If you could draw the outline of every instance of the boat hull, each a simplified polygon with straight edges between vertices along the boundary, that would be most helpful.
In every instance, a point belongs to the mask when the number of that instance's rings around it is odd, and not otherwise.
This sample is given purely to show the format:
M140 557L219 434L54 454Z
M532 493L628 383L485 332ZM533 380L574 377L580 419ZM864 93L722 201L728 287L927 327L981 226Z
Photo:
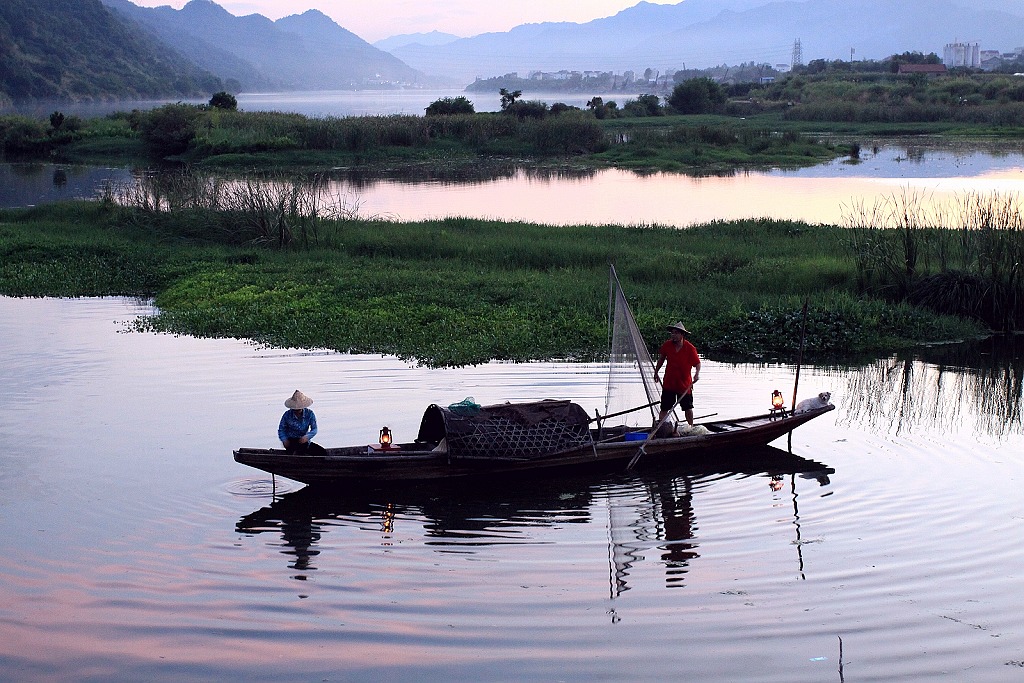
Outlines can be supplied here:
M644 468L682 462L711 453L766 445L790 432L801 425L834 409L831 404L822 408L794 415L778 416L770 414L702 423L709 433L667 438L650 438L646 441L626 441L620 427L617 437L602 438L604 432L594 431L594 443L564 451L528 459L494 458L450 458L447 452L428 450L418 444L402 444L395 452L372 451L366 446L327 449L326 455L289 455L278 449L242 448L234 451L234 459L239 463L310 485L352 486L367 483L375 484L455 479L467 477L544 474L561 470L625 467L642 451L635 467Z

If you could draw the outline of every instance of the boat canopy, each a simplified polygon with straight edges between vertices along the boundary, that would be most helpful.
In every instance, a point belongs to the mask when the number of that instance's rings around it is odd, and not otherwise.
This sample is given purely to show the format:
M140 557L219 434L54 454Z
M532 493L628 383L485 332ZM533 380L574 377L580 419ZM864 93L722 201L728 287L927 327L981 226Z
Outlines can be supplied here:
M427 408L422 418L417 441L423 443L439 443L444 439L450 459L470 459L477 458L530 460L593 444L587 412L579 405L566 400L545 400L538 402L476 406L468 411L464 403L446 407L432 405Z

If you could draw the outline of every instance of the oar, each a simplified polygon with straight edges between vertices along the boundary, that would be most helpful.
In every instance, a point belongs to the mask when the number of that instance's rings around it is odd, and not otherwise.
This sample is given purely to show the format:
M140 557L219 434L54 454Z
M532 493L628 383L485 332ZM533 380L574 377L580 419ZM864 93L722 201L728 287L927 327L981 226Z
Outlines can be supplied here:
M660 428L674 411L682 399L683 395L679 395L675 401L671 409L665 413L665 414L652 429L648 435L626 467L627 471L631 470L635 464L644 453L646 446L652 437L658 432Z
M609 418L626 414L647 408L658 404L660 401L657 400L644 405L610 414L604 415L603 416L599 414L594 418L590 418L589 422L600 421Z

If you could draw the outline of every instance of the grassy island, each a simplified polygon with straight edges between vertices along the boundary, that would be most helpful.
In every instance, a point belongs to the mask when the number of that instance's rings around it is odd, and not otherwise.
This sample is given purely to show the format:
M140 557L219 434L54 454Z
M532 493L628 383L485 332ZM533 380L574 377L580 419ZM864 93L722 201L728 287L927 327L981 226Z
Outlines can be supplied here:
M176 163L228 172L257 170L300 173L359 167L386 170L411 166L442 168L473 165L498 159L533 165L569 164L592 168L612 166L642 170L662 170L704 173L747 167L807 166L850 154L851 146L822 142L795 129L779 132L768 118L759 126L722 117L694 124L684 116L633 119L648 124L623 127L622 123L598 120L590 111L540 109L542 116L501 113L464 113L423 116L403 115L317 118L279 112L243 112L176 103L145 112L131 111L85 121L54 112L49 122L14 116L0 117L0 142L8 159L45 159L68 163Z
M713 223L688 229L586 225L569 227L464 219L402 223L278 211L274 218L241 208L159 211L105 202L82 202L0 212L0 293L18 296L152 295L161 313L143 323L147 329L201 336L246 338L270 345L398 355L432 365L463 365L491 360L598 359L606 352L608 263L615 263L646 338L652 345L662 338L666 320L685 319L700 350L711 358L792 358L798 345L802 302L810 299L807 350L818 358L887 352L905 346L979 336L988 328L984 323L883 296L864 288L871 268L858 258L851 229L768 220Z

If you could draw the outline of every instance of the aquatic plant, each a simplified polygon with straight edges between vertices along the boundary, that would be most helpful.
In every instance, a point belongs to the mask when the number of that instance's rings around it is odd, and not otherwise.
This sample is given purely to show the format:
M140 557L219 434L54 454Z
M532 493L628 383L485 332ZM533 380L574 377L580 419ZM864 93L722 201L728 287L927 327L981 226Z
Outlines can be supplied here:
M808 354L866 352L975 335L979 327L923 308L857 295L854 257L835 248L846 233L840 228L766 219L722 222L680 230L656 226L556 226L463 218L402 223L350 216L337 220L325 213L303 240L292 226L292 242L284 249L276 239L252 240L254 234L278 235L273 228L246 228L237 209L185 207L158 211L98 202L50 205L29 210L0 211L0 292L19 295L155 295L160 314L145 323L152 329L181 334L240 337L275 345L393 354L433 365L458 365L493 360L600 359L606 351L607 264L614 262L631 299L640 329L652 347L663 339L665 320L685 319L700 350L710 357L794 357L798 342L792 321L805 297L812 296L808 338ZM285 190L267 211L291 210Z
M870 207L854 206L844 214L844 221L850 229L849 243L857 263L857 283L860 291L882 296L891 301L907 301L942 313L969 316L1001 330L1017 330L1024 320L1024 283L1021 276L1021 265L1024 261L1024 221L1018 195L994 193L967 193L958 197L953 204L926 210L925 195L909 193L891 197Z

